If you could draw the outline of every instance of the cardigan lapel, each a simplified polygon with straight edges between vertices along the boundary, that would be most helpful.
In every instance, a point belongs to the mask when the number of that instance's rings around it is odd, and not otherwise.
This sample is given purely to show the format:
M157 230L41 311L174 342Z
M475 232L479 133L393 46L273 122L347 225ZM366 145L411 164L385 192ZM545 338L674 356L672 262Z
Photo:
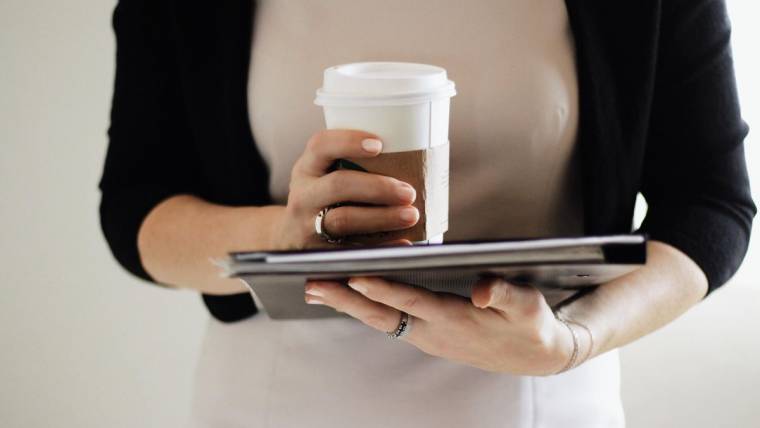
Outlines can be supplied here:
M646 141L648 116L642 116L640 112L648 112L653 88L659 26L659 0L639 0L635 2L585 2L581 0L565 0L575 40L580 104L580 116L578 142L581 152L586 234L600 234L630 232L632 228L632 216Z

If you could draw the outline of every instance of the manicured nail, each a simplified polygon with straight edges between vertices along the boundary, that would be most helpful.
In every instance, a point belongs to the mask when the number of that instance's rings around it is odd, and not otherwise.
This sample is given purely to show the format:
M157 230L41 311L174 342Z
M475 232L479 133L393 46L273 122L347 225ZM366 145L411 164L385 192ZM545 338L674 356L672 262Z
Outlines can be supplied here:
M321 299L314 297L308 296L306 299L306 303L309 304L323 305L324 303Z
M404 208L400 211L399 216L404 222L415 222L418 218L418 210L414 207L407 207L405 208Z
M316 296L323 297L324 295L323 291L313 287L311 288L306 288L305 293L311 295Z
M349 287L363 294L367 292L367 288L356 280L351 278L348 282Z
M399 197L403 200L411 202L415 200L416 196L416 192L414 188L408 184L404 183L398 187L397 193Z
M361 143L364 150L373 153L379 153L382 148L382 142L377 139L367 138L369 139L364 139Z

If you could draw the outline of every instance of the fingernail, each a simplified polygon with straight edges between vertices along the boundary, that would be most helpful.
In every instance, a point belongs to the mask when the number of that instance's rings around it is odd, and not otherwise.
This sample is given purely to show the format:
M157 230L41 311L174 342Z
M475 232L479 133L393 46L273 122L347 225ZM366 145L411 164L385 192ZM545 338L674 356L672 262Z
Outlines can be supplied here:
M323 297L324 295L323 291L316 288L311 287L307 287L309 288L306 288L305 293L311 295L316 296Z
M408 208L404 208L400 211L399 216L404 222L416 222L416 221L418 217L418 210L414 207L406 207Z
M306 303L309 304L323 305L324 303L322 300L314 297L308 296L306 299Z
M358 282L354 279L350 279L348 282L349 287L363 294L366 293L367 289L366 287Z
M364 139L361 144L364 150L373 153L379 153L382 148L382 142L377 139L368 138L370 139Z
M416 199L416 194L415 189L410 185L405 183L398 187L397 193L401 199L407 201L412 202Z
M501 296L498 295L503 292L503 283L497 280L494 284L489 287L489 298L488 302L486 306L491 306L496 303L496 302Z
M492 306L494 298L492 293L484 307L487 307Z

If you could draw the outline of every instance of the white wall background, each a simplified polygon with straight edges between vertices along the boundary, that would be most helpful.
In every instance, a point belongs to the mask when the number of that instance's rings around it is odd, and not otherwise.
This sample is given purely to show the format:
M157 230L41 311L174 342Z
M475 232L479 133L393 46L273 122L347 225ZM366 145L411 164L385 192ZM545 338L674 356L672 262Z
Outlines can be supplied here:
M0 291L0 427L181 427L190 404L193 371L207 317L197 296L189 292L169 291L141 284L120 271L108 252L98 227L96 186L104 156L113 71L114 43L109 20L115 2L3 0L0 4ZM756 225L753 244L743 268L732 283L672 325L623 349L624 395L631 427L688 426L760 426L760 399L755 388L760 382L760 372L754 363L760 354L756 330L760 323L760 231ZM760 101L757 78L760 68L755 39L760 35L756 2L735 0L729 2L733 19L736 64L745 119L760 130ZM749 162L756 199L760 201L760 149L755 131L747 140Z
M760 145L760 78L760 48L757 43L760 36L760 5L757 1L745 0L729 0L728 4L730 17L733 25L733 31L732 40L738 88L743 116L750 126L750 134L746 141L746 150L753 194L756 204L760 207ZM760 225L760 219L755 219L753 230L753 236L746 260L742 268L736 275L735 280L760 287Z

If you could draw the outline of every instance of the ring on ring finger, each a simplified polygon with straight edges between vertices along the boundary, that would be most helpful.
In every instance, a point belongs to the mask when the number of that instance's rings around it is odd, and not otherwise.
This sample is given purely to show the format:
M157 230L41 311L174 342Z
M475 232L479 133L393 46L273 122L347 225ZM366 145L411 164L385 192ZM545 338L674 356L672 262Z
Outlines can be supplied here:
M334 206L329 206L322 208L317 214L315 218L314 225L315 230L316 234L322 238L329 243L335 244L343 242L343 237L333 237L326 231L325 226L325 220L327 213L330 209L334 208Z

